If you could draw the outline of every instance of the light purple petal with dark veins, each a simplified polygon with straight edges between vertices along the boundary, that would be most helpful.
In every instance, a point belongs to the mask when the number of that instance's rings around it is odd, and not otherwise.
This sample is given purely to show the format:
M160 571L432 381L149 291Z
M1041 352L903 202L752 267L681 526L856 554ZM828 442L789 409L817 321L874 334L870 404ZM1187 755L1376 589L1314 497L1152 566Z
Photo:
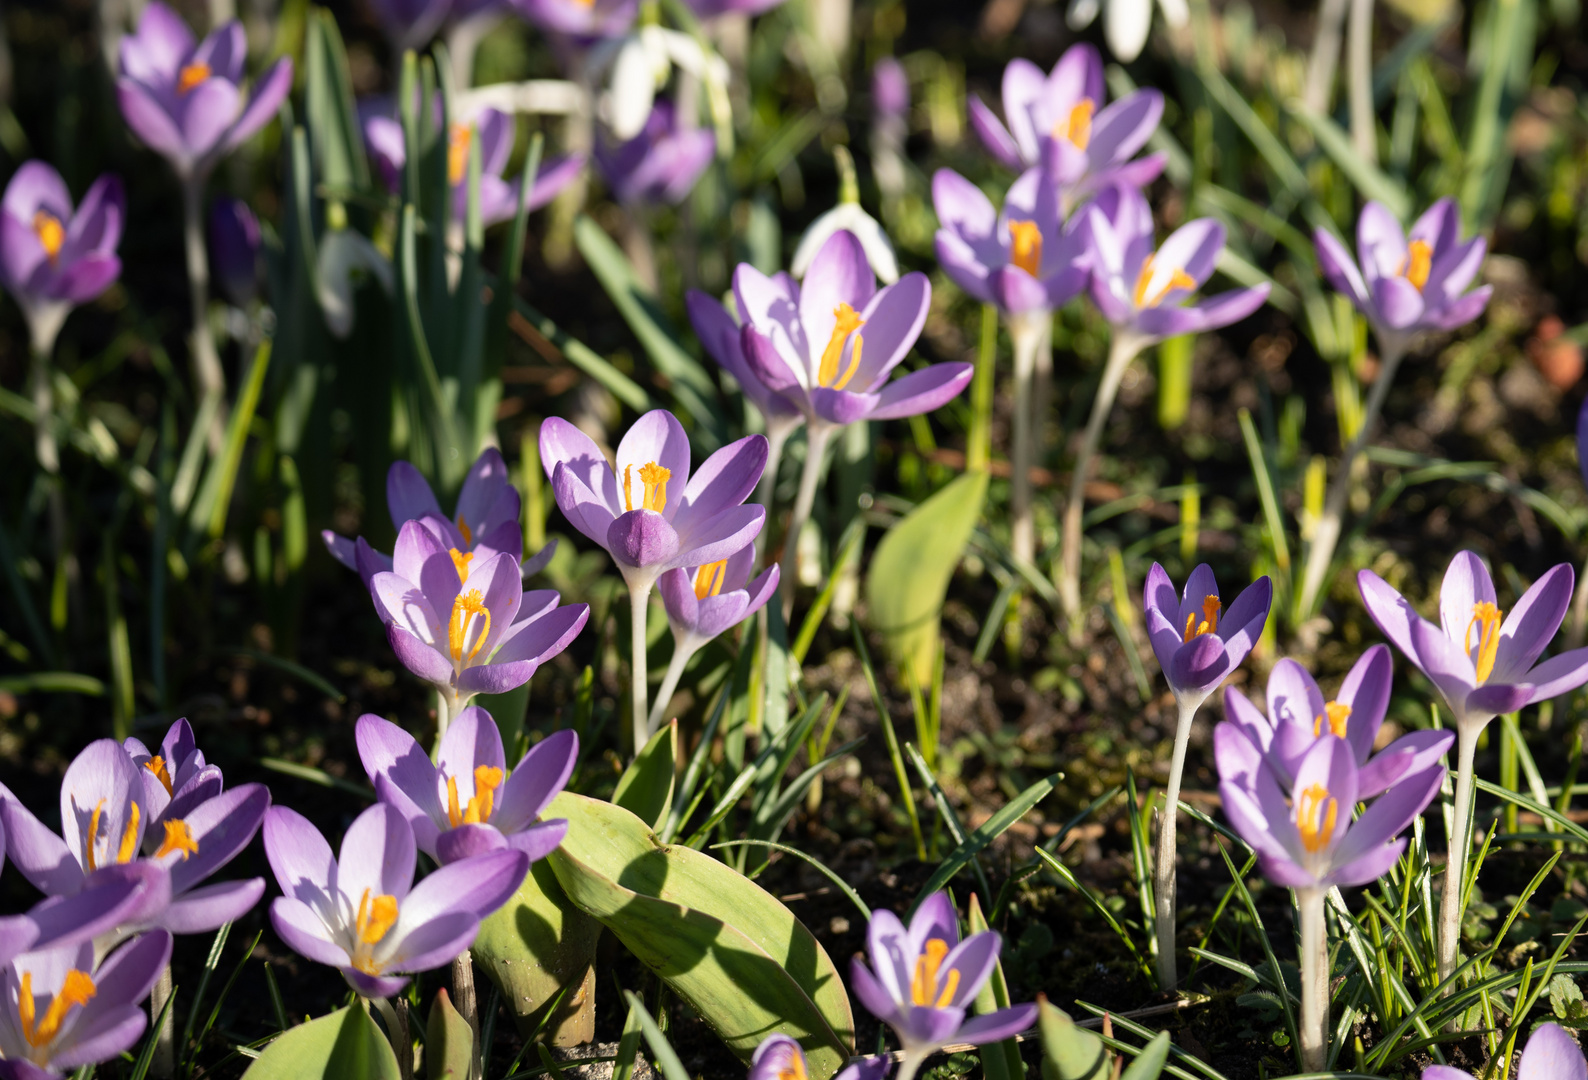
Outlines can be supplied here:
M36 888L50 896L75 894L82 885L84 874L81 864L63 839L43 824L17 800L8 794L0 800L0 825L3 829L11 862Z
M393 895L400 903L407 894L412 883L416 861L416 852L412 832L402 815L393 807L378 803L363 811L347 828L338 853L337 888L356 903L366 888L374 895Z
M703 462L682 490L671 489L670 502L677 498L677 509L672 518L675 528L682 533L690 532L694 524L705 522L731 507L740 505L755 489L767 463L768 443L765 437L757 434L744 437L719 449Z
M278 805L267 811L262 831L266 855L278 884L285 896L298 901L320 903L326 898L328 884L336 874L336 863L330 847L318 830L302 815L286 807Z
M571 524L587 537L603 547L607 547L607 534L614 520L612 505L600 497L577 476L567 461L558 461L551 478L553 493L559 507Z
M575 732L564 730L552 733L529 749L498 791L495 812L490 820L505 833L517 832L534 822L566 784L577 761L579 741Z
M271 922L278 936L295 952L313 961L335 967L348 964L350 959L345 948L333 940L319 914L307 904L299 900L284 896L275 898L270 907Z
M252 841L270 804L270 792L263 784L249 783L223 792L193 808L184 820L198 848L196 852L170 866L173 889L179 894L188 890L227 864Z
M860 333L864 343L861 360L848 386L857 391L875 391L913 347L923 327L930 304L930 286L924 273L912 272L880 290L861 313L864 323Z
M642 415L626 432L617 449L615 470L618 505L626 511L639 509L642 503L643 484L638 473L645 464L654 463L669 471L666 506L659 513L671 522L677 511L678 498L690 480L690 451L687 437L679 421L669 411L657 409ZM631 504L623 502L625 472L631 469L633 474L629 477Z
M728 558L749 544L760 531L766 516L765 508L758 504L747 504L731 508L709 521L692 527L690 532L679 536L679 550L669 561L667 568L682 566L696 566Z
M1521 681L1558 631L1574 593L1574 572L1570 564L1562 563L1545 572L1524 594L1504 619L1490 680L1497 682Z
M814 377L815 365L832 336L836 321L835 311L840 303L846 303L859 313L866 309L876 291L875 278L859 239L849 230L839 230L826 240L815 256L805 276L798 307L810 350L807 362Z
M453 674L453 667L446 657L441 654L433 644L421 640L398 624L392 622L387 628L388 641L399 660L409 671L423 680L437 686L446 686L450 684Z
M680 548L680 538L670 523L659 513L647 510L637 510L619 515L611 524L604 539L604 545L616 561L627 567L640 568L664 564L678 555Z
M1404 655L1421 669L1421 662L1417 656L1411 633L1411 622L1421 619L1402 596L1371 570L1361 570L1357 576L1359 591L1368 613L1378 627Z

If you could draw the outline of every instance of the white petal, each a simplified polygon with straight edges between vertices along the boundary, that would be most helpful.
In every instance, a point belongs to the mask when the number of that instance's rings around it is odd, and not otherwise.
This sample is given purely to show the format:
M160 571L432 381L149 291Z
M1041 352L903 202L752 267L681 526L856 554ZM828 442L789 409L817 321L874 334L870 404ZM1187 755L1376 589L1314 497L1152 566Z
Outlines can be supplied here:
M362 271L372 274L389 296L394 290L394 279L391 264L366 237L352 230L343 229L330 232L321 239L317 260L318 297L328 326L334 337L345 339L353 329L354 315L353 292L355 271Z
M1090 25L1095 19L1100 9L1101 0L1071 0L1066 15L1067 24L1073 30L1081 30Z
M608 98L608 122L615 136L624 141L634 138L643 130L652 109L656 84L653 60L641 39L630 37L619 51L613 66L612 80Z
M1111 50L1117 59L1128 62L1137 58L1145 45L1150 27L1152 9L1150 0L1108 0L1105 16L1105 37Z
M873 271L885 285L898 281L899 270L894 250L881 225L857 203L841 203L814 220L799 242L790 267L791 274L798 279L802 279L820 248L836 231L847 230L855 234Z
M1170 26L1176 28L1184 27L1189 20L1189 12L1186 0L1159 0L1160 6Z

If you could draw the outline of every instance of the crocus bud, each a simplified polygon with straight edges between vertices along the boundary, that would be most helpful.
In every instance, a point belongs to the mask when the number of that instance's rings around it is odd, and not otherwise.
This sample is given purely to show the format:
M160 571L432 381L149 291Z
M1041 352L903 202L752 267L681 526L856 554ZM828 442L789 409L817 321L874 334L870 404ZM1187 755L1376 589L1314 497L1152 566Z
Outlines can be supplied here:
M884 57L873 67L871 88L873 108L878 117L898 117L906 113L910 106L910 94L908 77L902 65L894 57Z
M249 207L241 200L223 197L215 201L211 209L209 224L209 239L214 277L231 301L239 307L244 307L256 296L258 284L258 265L261 237L259 224Z

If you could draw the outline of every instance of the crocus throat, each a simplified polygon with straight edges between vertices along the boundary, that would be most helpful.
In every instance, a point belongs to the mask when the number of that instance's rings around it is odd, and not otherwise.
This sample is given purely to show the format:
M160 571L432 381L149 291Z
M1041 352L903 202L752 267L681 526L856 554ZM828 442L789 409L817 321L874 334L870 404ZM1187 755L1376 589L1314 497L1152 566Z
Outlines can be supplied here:
M24 972L21 978L17 1008L23 1039L36 1050L46 1048L55 1040L70 1008L83 1006L96 995L97 989L89 974L75 968L68 971L60 991L54 995L42 1019L37 1017L35 1000L31 985L32 972Z
M1489 678L1495 665L1503 613L1495 604L1485 601L1474 604L1472 616L1464 636L1464 647L1469 653L1473 647L1471 642L1473 626L1478 627L1478 654L1474 663L1477 682L1481 685Z
M377 895L372 898L370 889L366 887L361 897L356 915L355 926L357 941L352 959L352 966L361 972L372 976L381 974L370 955L370 946L377 944L385 937L397 920L399 912L397 898L388 894Z
M1322 784L1313 784L1300 793L1296 806L1296 824L1303 845L1307 852L1316 854L1331 841L1337 819L1338 802Z
M460 583L467 579L469 565L473 557L473 552L465 553L456 548L451 548L449 553L455 567Z
M65 237L65 229L60 219L43 209L35 211L32 221L32 227L46 255L48 261L52 267L56 266Z
M1194 638L1205 634L1216 633L1219 614L1221 610L1221 602L1218 596L1210 594L1205 597L1203 603L1203 619L1199 624L1195 618L1195 613L1188 614L1183 635L1183 643L1188 643Z
M1349 718L1352 712L1351 706L1335 701L1330 701L1325 704L1325 712L1315 717L1314 735L1321 738L1325 725L1335 737L1346 738Z
M848 303L841 303L834 309L835 323L832 333L820 359L817 377L819 386L842 391L860 366L863 338L858 331L866 324ZM846 344L851 334L855 338L849 364L840 375L839 367Z
M776 1072L776 1080L808 1080L808 1072L803 1054L796 1046L790 1049L788 1064Z
M197 61L183 66L180 70L176 88L179 95L185 95L195 89L210 78L212 74L212 70L206 62Z
M1009 220L1008 225L1011 236L1011 248L1010 263L1034 277L1038 277L1040 273L1043 241L1041 231L1036 222L1027 220Z
M472 662L481 650L491 628L491 612L484 606L481 591L474 589L459 594L454 603L448 627L449 649L454 663ZM465 658L464 651L468 644L469 630L476 616L483 618L483 624Z
M128 863L137 852L138 829L141 813L139 804L133 801L129 806L129 816L116 853L115 863ZM98 868L97 845L105 800L100 800L91 814L85 837L84 854L86 868L91 872Z
M911 1000L914 1005L941 1008L947 1007L952 1001L961 979L958 969L950 969L939 990L939 968L949 951L948 943L939 938L928 939L922 954L917 958L911 985Z
M190 828L184 820L177 819L163 822L165 836L154 857L160 858L174 852L180 853L182 862L190 856L198 853L199 848Z
M1079 150L1085 151L1088 147L1091 136L1093 119L1096 109L1096 103L1091 98L1083 98L1071 108L1064 118L1053 123L1050 133L1054 138L1064 138Z
M671 475L670 470L653 462L648 462L637 469L643 487L641 509L662 513L666 510L667 499L666 487ZM635 510L632 498L631 466L625 466L623 478L623 489L626 512Z
M450 126L448 145L448 172L449 184L456 186L462 182L467 172L473 130L467 125L455 123Z
M719 595L724 583L727 560L719 561L703 565L698 569L694 584L694 592L698 601Z
M475 794L460 808L456 777L447 777L448 805L448 819L452 828L457 828L465 824L487 824L494 810L494 792L502 784L504 777L503 770L497 767L481 765L474 768L474 780Z
M1173 269L1158 289L1149 296L1148 290L1154 278L1153 256L1149 255L1143 262L1135 287L1134 300L1137 308L1153 308L1158 306L1169 293L1177 289L1195 290L1197 283L1182 267Z
M1398 274L1407 280L1420 291L1424 288L1430 275L1432 248L1430 244L1420 239L1413 239L1408 245L1408 254Z
M173 782L165 761L162 756L157 756L151 758L144 766L150 772L160 781L168 795L173 793Z

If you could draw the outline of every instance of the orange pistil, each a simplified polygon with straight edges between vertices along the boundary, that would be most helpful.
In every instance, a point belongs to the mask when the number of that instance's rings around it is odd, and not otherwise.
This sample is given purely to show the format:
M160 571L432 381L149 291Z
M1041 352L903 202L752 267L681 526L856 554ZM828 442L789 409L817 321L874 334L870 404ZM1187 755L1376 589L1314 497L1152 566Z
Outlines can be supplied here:
M62 988L52 999L41 1022L37 1019L36 1004L31 984L32 972L22 973L18 1002L18 1015L24 1040L35 1049L47 1047L57 1036L69 1010L73 1007L83 1007L98 991L92 979L87 973L74 968L67 972Z
M1136 283L1134 296L1135 304L1138 308L1150 308L1157 307L1169 293L1177 289L1194 290L1197 284L1182 268L1176 268L1170 273L1167 280L1149 297L1148 289L1154 278L1153 256L1148 256L1143 263Z
M165 761L162 756L155 755L143 766L160 780L168 795L173 792L173 782Z
M473 557L473 553L465 553L456 548L451 548L449 553L458 575L460 583L467 579L469 565Z
M960 980L958 969L950 970L939 988L939 968L950 949L947 943L937 937L927 941L923 953L917 958L911 985L911 1000L914 1005L941 1008L947 1007L951 1002Z
M1300 793L1296 805L1296 824L1304 848L1310 853L1316 853L1329 843L1332 837L1337 819L1338 804L1327 788L1320 784L1313 784Z
M1424 288L1430 275L1432 248L1425 240L1415 239L1409 242L1407 257L1399 273L1421 292Z
M379 970L370 957L368 947L377 944L385 937L397 920L399 912L397 899L391 895L384 894L371 897L371 890L366 888L361 896L355 920L355 930L359 944L356 948L352 959L354 968L366 974L379 975Z
M183 66L180 70L177 85L177 93L184 96L212 77L212 69L206 62L196 61Z
M464 516L460 514L457 519L456 523L460 533L464 540L465 544L472 546L473 531L467 523Z
M1088 147L1092 131L1092 123L1096 109L1096 104L1091 98L1084 98L1072 107L1065 118L1054 123L1050 132L1053 137L1066 139L1079 150L1085 151Z
M468 801L466 806L460 807L456 777L448 776L447 781L449 823L453 829L465 824L487 824L494 810L494 792L503 783L504 775L500 768L481 765L474 769L475 793Z
M797 1050L791 1050L788 1064L777 1072L775 1080L808 1080L808 1074L803 1054Z
M1209 594L1203 600L1203 619L1200 623L1196 622L1194 613L1187 616L1186 625L1183 634L1183 642L1188 643L1194 638L1202 635L1216 632L1221 605L1218 595Z
M1036 222L1027 220L1009 220L1008 225L1012 240L1010 262L1033 277L1039 276L1041 264L1043 242L1040 229Z
M449 183L454 186L462 182L467 172L473 133L468 125L455 123L450 126L448 145L448 173Z
M140 818L140 806L136 803L130 803L130 814L121 839L116 862L124 864L132 860L136 854L139 840L138 829Z
M32 226L51 266L56 266L65 238L65 229L61 220L47 211L41 209L34 212Z
M198 853L198 844L192 834L191 830L185 821L179 819L162 822L165 836L154 857L159 858L175 852L180 853L183 862L190 856Z
M702 600L719 595L724 583L727 559L703 565L698 570L695 578L694 590L697 600Z
M1333 736L1346 738L1348 721L1352 711L1351 706L1335 701L1330 701L1325 704L1325 713L1315 717L1314 737L1321 737L1325 725Z
M454 663L472 662L480 651L491 629L491 612L484 606L481 591L474 589L459 594L454 603L448 626L449 650ZM469 630L476 616L483 617L483 624L465 658L464 651L468 644Z
M660 513L664 511L667 503L667 493L666 486L671 476L670 470L654 462L648 462L638 469L639 477L643 486L641 509L654 511ZM623 480L623 489L626 511L633 511L631 474L632 466L625 466Z
M1476 682L1483 684L1492 674L1496 659L1503 613L1495 604L1485 601L1474 604L1473 613L1464 637L1464 648L1470 651L1472 647L1471 640L1472 629L1475 624L1479 631L1478 654L1475 663Z
M857 332L866 324L848 303L841 303L834 309L835 325L819 362L817 378L819 386L840 390L844 389L859 367L863 342L862 336ZM848 367L840 375L839 366L846 344L850 335L854 335L854 345Z

